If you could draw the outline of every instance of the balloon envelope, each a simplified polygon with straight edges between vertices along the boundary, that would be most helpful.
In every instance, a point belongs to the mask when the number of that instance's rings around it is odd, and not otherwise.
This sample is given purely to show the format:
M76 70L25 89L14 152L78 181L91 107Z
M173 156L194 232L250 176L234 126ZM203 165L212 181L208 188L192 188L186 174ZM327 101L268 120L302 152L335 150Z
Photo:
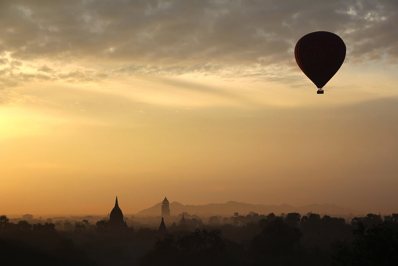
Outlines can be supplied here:
M335 74L339 69L344 61L346 53L346 47L342 39L335 34L329 32L319 31L317 32L309 33L301 38L296 44L294 53L297 64L304 73L318 88L322 88Z

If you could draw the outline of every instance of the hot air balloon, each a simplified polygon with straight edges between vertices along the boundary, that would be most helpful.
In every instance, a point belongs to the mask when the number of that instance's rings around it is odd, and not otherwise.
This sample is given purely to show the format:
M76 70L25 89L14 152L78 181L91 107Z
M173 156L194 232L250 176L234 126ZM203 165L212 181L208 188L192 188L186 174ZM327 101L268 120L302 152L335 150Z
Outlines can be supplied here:
M296 44L294 53L297 64L304 73L318 88L317 94L324 94L323 88L328 81L334 76L341 66L344 61L346 53L346 47L342 39L334 33L322 31L310 33L302 37Z

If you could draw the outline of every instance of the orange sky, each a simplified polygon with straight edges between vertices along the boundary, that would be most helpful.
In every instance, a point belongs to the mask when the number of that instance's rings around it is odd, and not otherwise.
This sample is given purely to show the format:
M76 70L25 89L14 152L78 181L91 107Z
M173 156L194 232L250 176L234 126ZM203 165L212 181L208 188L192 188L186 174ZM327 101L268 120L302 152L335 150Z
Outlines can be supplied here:
M214 4L202 2L189 7L181 1L140 4L123 2L91 1L86 2L72 1L1 1L0 17L0 214L103 214L109 212L117 195L124 213L134 213L151 206L165 198L185 204L201 204L233 200L251 203L303 205L314 203L331 203L365 212L384 213L397 212L398 152L398 117L397 38L390 35L397 16L389 11L397 4L393 1L384 1L383 6L357 5L355 1L318 1L313 9L294 4L298 1L261 1L254 6L234 1L225 1ZM347 44L347 58L341 69L326 86L324 95L317 95L315 86L303 75L295 64L293 53L294 43L306 33L318 30L326 30L338 33Z

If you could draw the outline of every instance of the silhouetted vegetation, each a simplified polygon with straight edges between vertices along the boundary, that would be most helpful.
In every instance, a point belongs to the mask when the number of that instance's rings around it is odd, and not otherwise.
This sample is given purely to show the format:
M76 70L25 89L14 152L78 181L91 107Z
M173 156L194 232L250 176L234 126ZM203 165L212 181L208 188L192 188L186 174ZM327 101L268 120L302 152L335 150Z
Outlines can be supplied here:
M10 223L8 218L4 215L0 217L0 256L2 265L90 265L95 265L94 261L88 259L86 252L82 248L77 248L73 241L55 230L55 225L51 223L39 223L31 225L26 221L22 220L16 224Z
M130 224L136 224L133 217L129 226L122 231L112 231L108 226L108 219L102 218L94 219L90 217L78 220L73 218L34 219L32 215L26 215L20 219L10 219L4 215L0 216L0 255L3 265L139 265L143 266L156 265L243 265L247 266L268 265L282 266L287 265L307 265L353 266L366 265L398 265L398 213L386 216L371 214L361 217L355 217L348 223L342 218L331 217L327 215L322 216L312 213L302 216L298 213L289 213L278 216L274 214L262 215L252 212L244 216L236 213L230 217L212 216L206 219L207 223L203 223L201 218L187 213L165 221L168 234L159 232L159 224L155 227L142 225L134 231Z
M222 239L219 231L215 230L209 231L205 229L201 230L197 229L192 233L182 237L178 236L176 239L173 235L168 235L163 239L158 239L155 245L155 248L145 255L142 260L142 265L174 265L178 266L187 265L197 266L204 265L233 265L233 262L227 255L226 243Z
M350 266L357 266L362 265L373 266L387 266L398 265L398 223L387 219L383 223L380 217L370 217L368 216L358 221L355 221L356 227L354 230L355 239L351 245L345 245L343 242L338 248L337 254L334 257L334 261L333 265ZM377 218L377 223L372 223L369 226L369 218L373 221ZM366 230L367 226L369 229Z

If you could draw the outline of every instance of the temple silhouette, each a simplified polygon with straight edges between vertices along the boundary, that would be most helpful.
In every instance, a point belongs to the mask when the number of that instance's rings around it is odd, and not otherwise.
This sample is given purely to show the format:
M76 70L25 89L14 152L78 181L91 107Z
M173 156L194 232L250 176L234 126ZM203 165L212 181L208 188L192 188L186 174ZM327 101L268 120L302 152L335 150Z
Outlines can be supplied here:
M115 205L110 214L108 228L110 232L121 232L126 230L127 229L127 225L125 220L124 219L123 213L118 204L118 198L116 197Z
M123 232L127 230L128 227L122 211L118 203L118 199L116 196L115 205L109 215L108 230L108 232L113 233ZM164 220L164 217L170 217L170 213L169 202L166 197L165 197L162 203L161 210L162 219L158 230L161 236L168 233Z
M171 216L170 215L169 200L168 202L167 197L165 197L162 203L161 208L161 216L164 218Z
M168 231L166 227L164 222L164 218L162 217L161 223L159 227L158 231L160 235L163 235L168 233Z
M168 232L165 225L164 219L166 216L166 218L170 217L170 213L169 202L167 199L167 197L166 196L162 202L161 209L161 214L162 218L161 223L158 230L159 234L163 235L168 233Z

